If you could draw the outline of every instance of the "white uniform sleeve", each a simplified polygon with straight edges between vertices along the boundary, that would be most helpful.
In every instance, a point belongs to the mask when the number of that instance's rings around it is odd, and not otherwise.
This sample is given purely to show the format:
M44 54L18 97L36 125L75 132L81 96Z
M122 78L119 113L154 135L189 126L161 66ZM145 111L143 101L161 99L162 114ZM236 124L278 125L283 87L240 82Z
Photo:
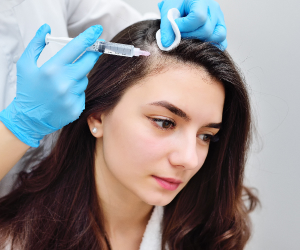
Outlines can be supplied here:
M142 15L126 3L120 0L66 0L67 20L68 31L70 37L74 37L92 25L99 24L103 26L103 32L101 37L107 41L111 40L115 35L126 27L130 25L143 19Z

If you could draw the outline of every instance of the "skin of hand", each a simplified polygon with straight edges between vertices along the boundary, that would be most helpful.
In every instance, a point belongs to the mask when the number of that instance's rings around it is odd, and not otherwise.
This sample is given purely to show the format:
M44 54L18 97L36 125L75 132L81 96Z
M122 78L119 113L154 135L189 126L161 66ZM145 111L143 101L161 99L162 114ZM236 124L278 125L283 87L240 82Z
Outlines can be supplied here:
M177 8L181 14L181 18L176 19L175 21L180 31L183 38L194 38L206 41L214 42L221 50L225 50L227 47L227 42L226 37L227 31L222 10L217 2L213 0L165 0L157 4L161 13L161 27L160 25L162 39L161 40L163 47L169 47L174 42L175 36L172 28L167 16L168 11L172 8Z
M9 130L20 140L26 144L33 147L37 147L40 141L44 136L57 130L77 119L85 108L85 92L88 82L86 75L92 68L98 59L101 53L95 52L86 52L77 60L80 55L99 38L103 30L100 25L96 25L89 28L71 41L55 55L40 67L37 67L37 61L41 52L45 46L45 38L46 34L51 32L49 25L45 24L40 27L35 36L29 44L20 58L17 63L17 90L16 97L9 106L0 113L0 119Z

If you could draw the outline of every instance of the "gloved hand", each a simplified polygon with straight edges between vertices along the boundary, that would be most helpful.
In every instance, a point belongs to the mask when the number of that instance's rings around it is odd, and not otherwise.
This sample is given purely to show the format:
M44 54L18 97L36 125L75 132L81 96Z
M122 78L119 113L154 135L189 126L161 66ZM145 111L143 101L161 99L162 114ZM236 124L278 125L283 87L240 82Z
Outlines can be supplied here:
M45 35L51 31L49 25L45 24L40 27L35 36L29 44L20 58L17 63L17 91L16 96L10 105L0 113L0 119L8 129L12 131L15 136L26 144L33 147L39 146L39 142L44 136L57 130L77 119L85 108L85 90L88 84L87 73L91 70L101 53L95 52L85 52L76 62L72 64L77 57L96 41L101 34L103 29L100 25L96 25L89 28L71 41L54 56L39 68L36 63L39 56L45 46Z
M181 18L176 19L175 21L180 31L183 38L195 38L206 41L212 41L220 45L219 48L225 50L227 46L226 34L227 32L223 14L218 3L213 0L164 0L157 4L161 13L161 42L164 47L169 47L173 43L175 38L173 30L167 16L169 9L173 8L177 8L181 14Z

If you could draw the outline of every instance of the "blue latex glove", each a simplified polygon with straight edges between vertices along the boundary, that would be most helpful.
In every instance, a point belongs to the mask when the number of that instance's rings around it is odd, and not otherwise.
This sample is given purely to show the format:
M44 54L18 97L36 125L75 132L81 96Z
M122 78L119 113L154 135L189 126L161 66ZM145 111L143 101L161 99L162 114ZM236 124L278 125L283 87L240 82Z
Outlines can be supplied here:
M218 3L213 0L165 0L157 4L161 13L161 27L160 25L162 39L161 40L163 47L169 47L174 42L175 36L172 28L167 16L169 9L173 8L177 8L181 14L181 18L176 19L175 21L180 31L183 38L195 38L206 41L212 41L220 45L219 48L223 50L227 48L227 44L226 35L227 31L223 14Z
M0 119L9 130L11 130L16 137L26 144L33 147L39 146L39 142L44 136L57 130L77 119L85 108L85 90L88 84L87 73L91 70L101 53L95 52L85 52L75 63L71 64L85 49L93 44L102 33L102 28L100 25L92 26L70 42L54 56L39 68L36 63L39 56L45 46L45 38L46 34L51 32L49 25L45 24L40 27L35 36L29 44L20 58L17 63L17 91L16 96L10 105L0 113Z

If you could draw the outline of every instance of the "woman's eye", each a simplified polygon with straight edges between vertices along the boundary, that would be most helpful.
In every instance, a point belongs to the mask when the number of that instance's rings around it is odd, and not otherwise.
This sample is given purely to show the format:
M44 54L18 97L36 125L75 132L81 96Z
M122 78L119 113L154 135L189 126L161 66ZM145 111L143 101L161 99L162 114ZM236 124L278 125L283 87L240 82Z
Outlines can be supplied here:
M175 123L172 121L167 119L153 118L149 118L153 121L161 128L164 129L171 129L175 127Z
M209 143L213 138L214 136L210 134L201 134L200 133L199 138L205 142Z

